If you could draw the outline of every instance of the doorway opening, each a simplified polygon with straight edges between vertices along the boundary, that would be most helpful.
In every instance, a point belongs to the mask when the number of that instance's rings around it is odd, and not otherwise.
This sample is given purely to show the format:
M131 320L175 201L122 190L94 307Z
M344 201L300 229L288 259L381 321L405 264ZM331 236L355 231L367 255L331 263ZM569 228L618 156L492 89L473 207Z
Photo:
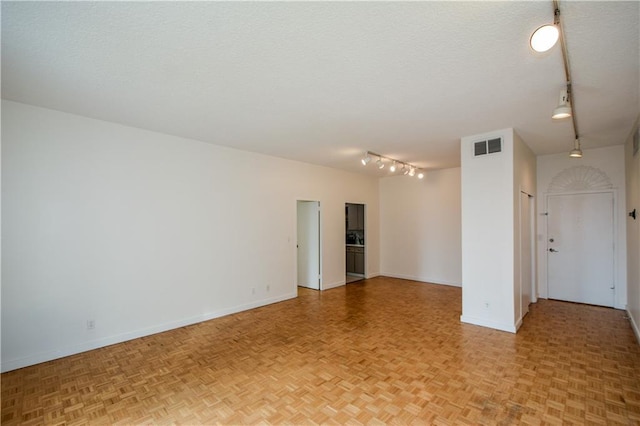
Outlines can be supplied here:
M321 249L320 226L320 201L297 200L297 205L297 286L304 287L317 290L321 290Z
M366 242L365 233L365 204L345 203L345 256L346 260L345 277L345 283L349 283L365 279L365 257Z

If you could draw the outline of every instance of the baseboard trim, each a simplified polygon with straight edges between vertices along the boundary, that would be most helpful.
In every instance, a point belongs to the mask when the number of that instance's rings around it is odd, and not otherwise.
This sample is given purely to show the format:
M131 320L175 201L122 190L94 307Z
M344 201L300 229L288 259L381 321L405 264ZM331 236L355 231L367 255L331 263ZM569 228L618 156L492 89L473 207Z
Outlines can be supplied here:
M180 320L129 332L97 339L55 350L40 353L21 358L10 360L3 360L0 364L0 370L2 373L73 355L143 337L187 326L251 309L276 303L295 298L297 297L297 291L280 296L249 303Z
M636 339L640 345L640 329L637 322L631 313L631 311L627 308L626 310L630 323L635 335Z
M322 288L323 291L342 286L346 285L346 281L344 280L340 280L340 281L332 283L326 284L323 283Z
M460 320L461 322L469 324L481 326L494 329L511 333L516 333L519 325L507 324L497 322L481 318L466 316L461 314Z
M389 273L383 273L380 275L392 278L404 279L409 280L427 283L442 285L452 286L457 287L461 287L461 283L449 282L448 281L436 280L423 277L418 277L409 275Z

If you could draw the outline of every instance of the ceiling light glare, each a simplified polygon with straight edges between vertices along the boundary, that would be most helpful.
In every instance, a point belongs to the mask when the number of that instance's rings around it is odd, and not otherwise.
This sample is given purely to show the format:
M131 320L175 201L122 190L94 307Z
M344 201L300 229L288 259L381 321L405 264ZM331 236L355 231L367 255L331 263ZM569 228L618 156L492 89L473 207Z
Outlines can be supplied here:
M385 165L382 160L382 158L381 158L377 161L377 165L379 169L383 169L385 166Z
M424 178L424 174L423 172L419 172L417 176L419 178L417 179L422 179Z
M535 30L530 39L530 45L533 50L537 52L542 53L547 51L551 49L557 42L559 38L559 30L557 26L552 24L548 24L542 26Z
M393 173L394 172L397 170L396 162L394 161L392 165L391 165L389 170Z
M371 161L371 157L368 155L365 156L365 157L361 159L361 162L363 166L365 166Z

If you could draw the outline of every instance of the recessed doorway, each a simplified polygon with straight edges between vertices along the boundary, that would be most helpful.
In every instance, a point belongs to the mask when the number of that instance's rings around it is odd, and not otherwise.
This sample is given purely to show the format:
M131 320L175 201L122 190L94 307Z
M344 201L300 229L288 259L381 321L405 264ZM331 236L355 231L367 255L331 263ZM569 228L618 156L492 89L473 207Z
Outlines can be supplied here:
M365 278L365 252L366 248L365 223L365 204L345 203L345 283L349 283L361 280Z

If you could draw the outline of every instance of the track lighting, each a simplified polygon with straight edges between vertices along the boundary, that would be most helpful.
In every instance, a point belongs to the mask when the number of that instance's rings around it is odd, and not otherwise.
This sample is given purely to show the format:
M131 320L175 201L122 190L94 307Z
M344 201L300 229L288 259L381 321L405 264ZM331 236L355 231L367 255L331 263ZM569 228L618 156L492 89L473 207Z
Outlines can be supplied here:
M533 50L540 53L550 50L557 42L560 37L559 21L560 11L556 6L554 13L554 23L544 25L535 30L530 39L530 45Z
M570 153L570 157L573 158L582 158L582 152L580 142L578 138L576 138L574 144L574 148Z
M416 175L416 172L419 179L424 179L424 172L420 169L412 164L401 161L375 153L376 152L367 151L365 155L361 160L362 165L367 165L371 160L372 156L378 158L376 162L378 169L384 169L385 165L385 160L391 163L389 170L392 174L399 170L401 174L407 175L412 177ZM402 169L399 169L400 165Z
M575 103L574 94L572 90L572 81L565 35L560 18L560 13L558 0L553 0L554 16L554 22L552 26L546 25L537 29L530 38L530 44L533 49L538 52L543 52L549 50L559 39L561 47L561 51L565 73L566 89L561 90L559 105L553 110L552 119L561 119L571 117L575 139L574 148L570 153L570 157L575 158L582 158L582 152L580 146L579 135L576 116ZM543 37L545 33L551 37Z
M552 116L553 119L562 119L566 118L571 117L572 113L569 96L570 94L570 84L568 84L566 89L562 89L560 94L560 98L558 106L554 110Z

